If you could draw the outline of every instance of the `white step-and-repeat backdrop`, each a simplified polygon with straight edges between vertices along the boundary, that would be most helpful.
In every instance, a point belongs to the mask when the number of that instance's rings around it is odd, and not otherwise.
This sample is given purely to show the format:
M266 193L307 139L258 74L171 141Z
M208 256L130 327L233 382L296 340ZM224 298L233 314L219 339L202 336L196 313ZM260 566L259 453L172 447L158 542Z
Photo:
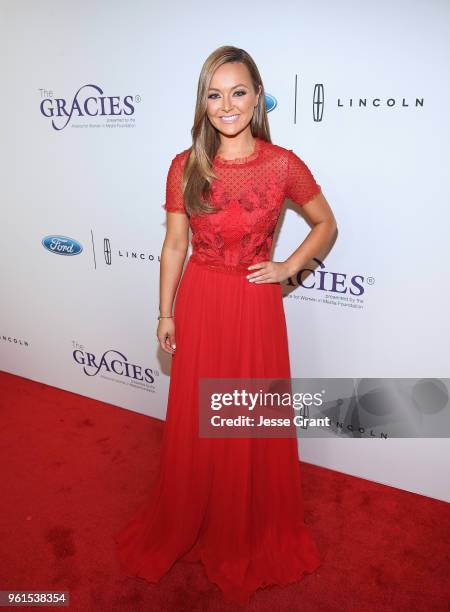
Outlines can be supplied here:
M212 50L226 43L247 49L258 64L268 93L272 142L293 149L310 166L337 218L340 233L334 248L304 285L286 286L285 304L293 377L368 378L377 377L432 378L449 376L449 225L450 221L448 79L449 42L446 34L450 5L439 1L406 3L376 2L262 2L215 8L205 2L127 3L100 1L71 3L29 0L1 5L2 75L2 142L1 177L2 223L0 365L2 370L153 416L165 419L171 357L159 351L155 336L158 310L159 256L165 231L164 195L167 170L174 154L189 146L198 75L203 61ZM381 439L363 431L359 438L309 439L300 442L302 460L449 501L449 439ZM289 256L310 229L291 203L285 203L274 252L275 261ZM70 255L59 250L70 245Z

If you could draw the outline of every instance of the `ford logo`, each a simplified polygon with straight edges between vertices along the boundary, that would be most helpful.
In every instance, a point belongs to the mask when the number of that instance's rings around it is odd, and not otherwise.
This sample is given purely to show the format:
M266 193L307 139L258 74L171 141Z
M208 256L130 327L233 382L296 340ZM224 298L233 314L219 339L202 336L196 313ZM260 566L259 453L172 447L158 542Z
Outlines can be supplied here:
M82 252L83 248L81 244L74 239L65 236L57 235L50 235L45 237L42 241L42 245L49 251L56 254L70 256L77 255Z
M277 105L277 101L275 97L273 95L269 94L266 91L265 95L266 107L267 112L269 112L273 110Z

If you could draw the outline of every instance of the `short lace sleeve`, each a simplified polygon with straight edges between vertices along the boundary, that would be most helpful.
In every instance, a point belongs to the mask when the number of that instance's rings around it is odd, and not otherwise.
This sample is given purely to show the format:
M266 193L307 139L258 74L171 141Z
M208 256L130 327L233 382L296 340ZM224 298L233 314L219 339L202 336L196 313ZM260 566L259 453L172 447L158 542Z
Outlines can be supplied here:
M166 198L165 203L161 206L168 212L182 213L186 214L182 189L182 180L184 167L182 163L182 159L180 153L173 158L168 171L166 183Z
M316 181L311 171L302 159L295 154L292 150L288 150L288 174L286 182L286 189L285 196L301 207L321 192L321 187Z

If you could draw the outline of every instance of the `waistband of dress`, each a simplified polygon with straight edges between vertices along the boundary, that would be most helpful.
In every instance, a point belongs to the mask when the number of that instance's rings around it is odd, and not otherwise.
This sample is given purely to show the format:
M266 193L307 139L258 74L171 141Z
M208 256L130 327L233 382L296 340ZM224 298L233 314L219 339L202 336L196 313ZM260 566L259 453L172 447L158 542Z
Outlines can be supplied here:
M215 271L229 274L246 275L250 274L253 270L248 270L247 266L229 266L222 264L212 264L196 259L194 255L191 255L187 263L191 263L202 268L210 269Z

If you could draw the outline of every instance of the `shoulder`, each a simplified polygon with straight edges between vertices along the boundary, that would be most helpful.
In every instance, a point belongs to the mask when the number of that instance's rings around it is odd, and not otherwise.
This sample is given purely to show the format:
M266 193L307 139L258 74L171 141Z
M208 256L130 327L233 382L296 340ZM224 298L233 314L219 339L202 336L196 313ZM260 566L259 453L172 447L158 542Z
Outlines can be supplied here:
M264 140L264 145L267 150L275 154L284 155L288 153L289 149L286 148L282 146L271 142L265 141Z
M265 152L264 157L272 168L276 168L277 173L284 181L288 181L293 172L300 166L303 166L303 161L293 150L283 146L265 141L264 144L264 148Z
M169 175L173 176L173 175L182 173L184 169L184 165L187 158L190 152L190 148L180 151L173 156L169 164Z
M293 158L299 158L299 157L294 150L283 146L272 143L266 143L266 145L271 152L275 155L286 160L289 160Z
M277 144L266 141L263 141L263 145L265 152L265 157L274 160L278 160L286 169L291 158L295 154L292 150Z
M286 174L288 179L293 176L297 176L301 175L310 177L311 172L303 156L298 154L295 150L278 145L271 145L275 147L276 155L283 160L283 167L286 171Z
M190 153L191 149L191 147L188 148L183 150L175 154L175 155L172 160L172 163L183 165Z

